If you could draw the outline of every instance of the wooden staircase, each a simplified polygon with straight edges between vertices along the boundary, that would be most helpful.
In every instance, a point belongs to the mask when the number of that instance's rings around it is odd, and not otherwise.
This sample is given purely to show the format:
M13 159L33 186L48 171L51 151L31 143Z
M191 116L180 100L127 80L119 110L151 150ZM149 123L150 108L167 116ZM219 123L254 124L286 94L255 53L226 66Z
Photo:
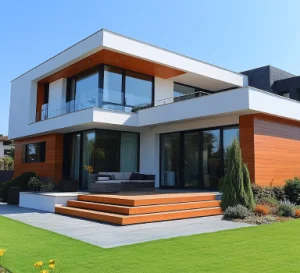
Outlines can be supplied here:
M219 200L220 195L216 193L180 193L154 194L126 195L116 195L100 194L94 195L90 194L84 195L79 195L77 200L68 201L67 206L58 206L54 209L56 213L93 220L120 225L127 225L152 222L190 218L222 214Z

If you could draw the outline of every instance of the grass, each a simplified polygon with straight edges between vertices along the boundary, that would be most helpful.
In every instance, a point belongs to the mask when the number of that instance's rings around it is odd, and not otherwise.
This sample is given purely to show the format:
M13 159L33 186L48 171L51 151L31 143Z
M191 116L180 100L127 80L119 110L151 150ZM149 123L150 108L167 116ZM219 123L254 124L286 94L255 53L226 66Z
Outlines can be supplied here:
M296 220L268 225L219 232L157 241L109 249L104 249L60 235L24 224L4 217L0 217L0 247L7 250L3 264L14 273L25 273L34 272L33 263L39 260L47 261L52 258L59 260L59 267L64 273L101 272L107 273L114 272L131 272L148 273L162 272L166 273L221 272L231 273L238 272L298 272L300 265L299 255L300 251L300 220Z

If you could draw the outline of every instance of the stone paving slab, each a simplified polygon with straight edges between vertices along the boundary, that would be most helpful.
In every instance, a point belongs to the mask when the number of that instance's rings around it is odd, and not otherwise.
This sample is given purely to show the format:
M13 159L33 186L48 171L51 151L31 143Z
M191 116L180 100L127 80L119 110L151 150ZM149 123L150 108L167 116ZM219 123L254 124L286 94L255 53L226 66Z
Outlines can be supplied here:
M221 220L222 216L214 216L188 219L159 222L142 224L125 226L118 226L81 219L30 209L23 208L16 206L10 206L0 202L0 215L31 225L79 240L104 248L109 248L121 246L162 239L206 233L252 226L248 224L225 221Z

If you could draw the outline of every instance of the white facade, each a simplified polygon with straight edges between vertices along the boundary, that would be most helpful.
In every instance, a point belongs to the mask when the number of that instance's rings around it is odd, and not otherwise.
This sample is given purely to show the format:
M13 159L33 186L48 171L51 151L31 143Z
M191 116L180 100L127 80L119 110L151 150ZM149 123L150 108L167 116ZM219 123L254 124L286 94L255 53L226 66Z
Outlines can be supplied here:
M140 132L140 173L156 174L156 186L159 186L159 140L160 134L165 133L229 125L237 125L239 121L239 116L256 113L264 113L300 121L299 102L260 90L248 86L248 78L242 74L236 73L144 43L105 30L101 30L29 71L12 81L9 129L9 139L15 139L52 133L65 133L98 128L136 132ZM71 113L63 112L63 105L66 100L67 79L63 78L49 83L48 119L35 122L37 99L37 82L44 78L85 58L104 49L123 54L182 71L181 75L164 79L154 76L154 102L152 107L131 113L112 111L93 107ZM174 101L174 82L209 90L211 94L181 101ZM1 156L1 142L0 144L0 158Z

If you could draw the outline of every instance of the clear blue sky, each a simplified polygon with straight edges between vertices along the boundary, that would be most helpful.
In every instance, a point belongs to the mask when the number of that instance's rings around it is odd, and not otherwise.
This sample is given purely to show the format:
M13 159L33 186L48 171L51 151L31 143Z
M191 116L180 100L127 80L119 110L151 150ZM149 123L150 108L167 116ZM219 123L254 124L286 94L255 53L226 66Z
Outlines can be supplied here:
M56 0L10 0L1 2L0 15L0 32L1 36L0 51L0 133L8 134L8 118L10 91L10 81L16 77L75 43L103 27L113 31L208 62L235 71L241 71L270 64L300 76L300 0L294 0L156 0Z

